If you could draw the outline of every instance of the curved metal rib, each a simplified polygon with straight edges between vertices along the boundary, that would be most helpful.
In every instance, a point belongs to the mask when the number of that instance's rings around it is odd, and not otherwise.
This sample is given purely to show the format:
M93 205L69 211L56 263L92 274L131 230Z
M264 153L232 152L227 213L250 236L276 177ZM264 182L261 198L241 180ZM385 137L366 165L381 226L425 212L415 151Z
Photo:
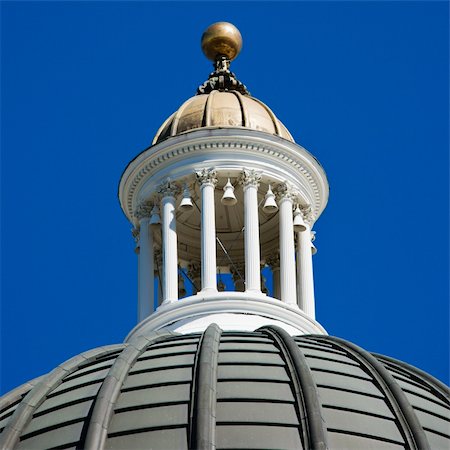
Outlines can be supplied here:
M46 396L60 384L64 378L78 369L80 365L90 362L95 359L99 354L104 355L117 349L122 347L122 345L113 345L100 347L78 355L57 367L39 381L28 393L16 409L7 425L3 431L0 440L0 449L5 450L10 450L14 448L18 442L21 434L31 419L35 410L45 400Z
M212 450L216 448L215 440L216 424L216 408L217 386L218 356L221 333L221 329L215 324L210 324L202 336L195 363L193 382L191 396L192 401L190 419L190 436L189 449Z
M383 355L372 353L377 359L381 359L398 366L404 370L413 374L413 375L426 382L429 387L435 390L444 401L450 402L450 390L444 383L418 368L411 365L405 362Z
M96 398L86 435L84 446L84 450L99 450L103 449L106 441L108 428L110 422L114 411L114 407L120 394L123 383L135 361L150 345L165 339L168 336L177 334L168 331L162 332L156 331L148 336L141 336L135 340L129 343L116 359L104 380Z
M258 329L269 335L278 345L281 349L284 355L291 363L294 370L291 376L293 380L298 386L296 394L298 406L304 413L307 428L306 433L307 442L304 442L304 447L314 450L323 450L328 448L327 437L327 430L322 415L321 405L318 398L318 391L311 372L307 363L306 358L292 337L284 330L275 326L269 326Z
M314 336L314 339L321 340L325 342L333 342L354 356L367 371L373 376L386 396L389 400L406 437L410 448L415 448L419 450L430 450L430 446L423 429L410 403L401 388L386 368L370 353L354 344L339 338L328 336L324 339L320 336Z
M7 409L11 405L17 401L20 397L25 395L41 381L43 377L41 376L22 384L13 390L5 394L4 396L0 397L0 411Z

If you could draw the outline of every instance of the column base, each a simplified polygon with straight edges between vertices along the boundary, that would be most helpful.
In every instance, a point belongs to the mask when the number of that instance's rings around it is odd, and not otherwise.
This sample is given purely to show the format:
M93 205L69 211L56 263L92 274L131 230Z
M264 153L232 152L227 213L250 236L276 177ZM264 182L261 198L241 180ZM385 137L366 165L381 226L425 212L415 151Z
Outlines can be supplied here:
M206 288L201 289L200 293L205 294L214 294L218 292L218 288L208 287Z
M263 293L262 292L260 289L246 289L245 292L247 293L260 295L267 296L267 294Z

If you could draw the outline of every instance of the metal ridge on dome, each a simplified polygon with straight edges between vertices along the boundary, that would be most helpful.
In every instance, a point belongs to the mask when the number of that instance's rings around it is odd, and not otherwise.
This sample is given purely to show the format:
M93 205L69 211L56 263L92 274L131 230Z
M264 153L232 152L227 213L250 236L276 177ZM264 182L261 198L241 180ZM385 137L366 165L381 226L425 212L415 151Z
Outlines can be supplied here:
M419 370L389 358L372 354L342 339L315 335L291 336L277 327L267 326L252 332L223 331L213 323L202 333L181 335L163 330L139 337L130 343L96 349L74 358L43 377L34 385L24 385L0 399L0 448L7 450L32 448L139 449L256 448L301 448L320 449L400 447L414 449L447 448L450 438L447 427L450 408L447 389L428 375L424 378Z

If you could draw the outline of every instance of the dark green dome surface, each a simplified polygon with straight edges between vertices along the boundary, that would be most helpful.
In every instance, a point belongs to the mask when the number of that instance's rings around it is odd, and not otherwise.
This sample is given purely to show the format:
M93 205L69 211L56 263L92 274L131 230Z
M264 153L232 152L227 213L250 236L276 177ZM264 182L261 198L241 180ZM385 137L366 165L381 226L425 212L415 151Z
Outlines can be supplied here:
M371 354L346 341L329 336L309 335L292 337L277 327L266 327L253 332L223 332L214 324L203 333L182 335L161 331L125 344L99 348L73 358L50 373L16 389L0 399L0 439L4 449L189 449L304 449L308 448L351 449L448 449L450 445L449 418L449 391L443 384L421 371L401 362L383 356Z

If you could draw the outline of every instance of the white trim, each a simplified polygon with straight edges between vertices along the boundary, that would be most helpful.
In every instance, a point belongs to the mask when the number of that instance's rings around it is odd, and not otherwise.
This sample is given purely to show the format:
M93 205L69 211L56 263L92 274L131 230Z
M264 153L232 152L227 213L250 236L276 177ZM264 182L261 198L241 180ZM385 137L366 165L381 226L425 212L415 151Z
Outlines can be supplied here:
M274 319L298 330L298 334L327 334L326 330L317 322L306 315L295 305L288 305L277 299L261 294L234 292L219 292L210 294L201 293L170 304L160 306L156 312L135 327L128 335L125 340L125 343L139 336L174 324L179 321L195 320L203 316L230 313L242 314L267 319L267 324L272 324Z
M312 210L311 223L315 221L324 209L328 200L329 187L324 170L313 156L301 146L276 136L252 130L212 128L188 132L168 139L144 151L131 162L123 173L119 187L119 197L122 209L130 221L133 221L133 211L141 199L150 197L164 178L179 179L190 174L196 169L213 166L218 170L234 170L239 171L246 167L262 171L263 175L274 180L290 182L298 190L305 204L311 204Z

